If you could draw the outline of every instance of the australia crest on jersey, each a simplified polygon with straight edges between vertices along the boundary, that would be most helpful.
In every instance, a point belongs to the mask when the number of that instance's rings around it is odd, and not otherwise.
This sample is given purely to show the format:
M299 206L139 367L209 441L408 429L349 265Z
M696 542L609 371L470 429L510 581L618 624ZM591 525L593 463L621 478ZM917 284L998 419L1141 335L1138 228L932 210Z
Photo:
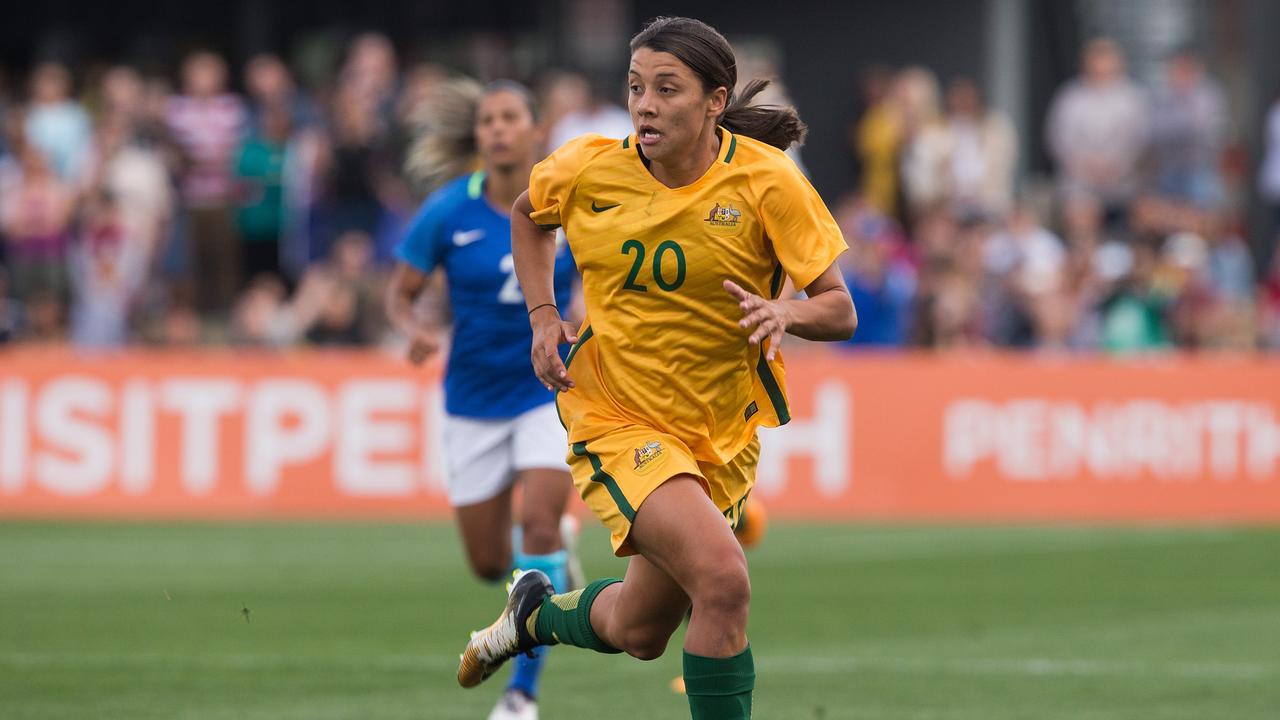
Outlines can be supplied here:
M660 457L664 449L660 442L655 440L647 442L642 446L634 450L635 471L641 471L650 465Z
M721 234L735 233L739 228L743 218L741 210L735 207L733 202L717 202L710 210L704 221L710 229Z

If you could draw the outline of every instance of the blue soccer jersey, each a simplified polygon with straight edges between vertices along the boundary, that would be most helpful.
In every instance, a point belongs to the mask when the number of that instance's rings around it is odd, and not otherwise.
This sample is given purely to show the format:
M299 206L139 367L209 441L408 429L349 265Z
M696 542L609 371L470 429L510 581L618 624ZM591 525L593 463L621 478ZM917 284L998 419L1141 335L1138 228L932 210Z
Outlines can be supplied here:
M554 399L535 376L530 360L532 334L523 296L516 278L511 248L510 216L495 209L484 196L484 172L478 172L449 183L428 198L411 223L396 252L398 259L427 274L443 266L454 320L453 335L444 381L446 411L453 415L477 418L508 418ZM566 245L562 243L557 248L554 283L557 305L567 308L576 267Z

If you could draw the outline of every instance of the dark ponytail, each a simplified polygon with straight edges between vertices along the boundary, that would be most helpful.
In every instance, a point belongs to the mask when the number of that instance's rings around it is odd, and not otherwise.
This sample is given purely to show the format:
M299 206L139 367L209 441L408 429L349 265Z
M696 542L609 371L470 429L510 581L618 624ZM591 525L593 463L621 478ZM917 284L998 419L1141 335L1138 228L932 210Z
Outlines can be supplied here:
M737 82L737 67L733 49L725 38L712 27L698 20L679 17L659 17L647 24L630 42L630 51L634 53L642 47L671 54L688 66L701 80L705 90L709 92L723 86L729 91L728 105L718 122L732 132L753 138L783 150L804 139L807 127L794 108L768 105L750 105L752 99L770 84L769 80L753 79L739 95L734 92Z
M802 143L807 134L807 127L793 107L770 105L751 105L751 100L771 83L768 79L757 79L750 81L738 97L730 96L730 103L722 117L721 124L732 132L756 139L783 150L787 149L793 144Z

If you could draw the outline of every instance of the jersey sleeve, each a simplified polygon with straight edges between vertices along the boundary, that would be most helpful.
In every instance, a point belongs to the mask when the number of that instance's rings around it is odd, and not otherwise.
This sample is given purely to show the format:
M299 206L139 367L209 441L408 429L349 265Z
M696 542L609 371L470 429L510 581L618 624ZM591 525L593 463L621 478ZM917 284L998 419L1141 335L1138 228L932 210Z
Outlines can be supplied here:
M445 224L454 204L446 194L446 190L441 190L427 200L412 220L395 250L395 255L397 259L424 273L431 273L443 260L448 248L445 236Z
M784 270L798 289L804 289L821 275L848 247L840 229L819 195L795 165L784 157L773 164L761 197L761 216L766 233Z
M530 177L529 198L534 210L530 218L543 229L553 229L564 225L562 211L567 207L578 175L594 147L613 142L598 135L591 134L581 136L567 142L549 156L534 166Z

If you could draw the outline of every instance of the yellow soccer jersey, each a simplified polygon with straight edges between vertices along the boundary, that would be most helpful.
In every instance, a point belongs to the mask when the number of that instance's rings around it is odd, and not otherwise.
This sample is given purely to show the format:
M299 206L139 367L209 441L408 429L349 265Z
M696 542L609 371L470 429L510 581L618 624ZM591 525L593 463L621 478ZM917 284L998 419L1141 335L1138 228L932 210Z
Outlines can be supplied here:
M700 461L726 464L750 442L758 425L775 426L788 422L782 354L766 362L763 346L750 346L737 302L722 286L726 278L766 298L778 297L786 273L802 289L818 277L847 247L838 226L814 189L784 153L764 143L722 129L719 156L702 177L686 187L668 188L650 174L637 150L635 136L616 140L589 134L568 143L533 168L529 191L534 221L545 228L563 226L582 278L586 315L579 342L569 356L570 376L578 386L559 397L560 411L572 442L589 441L623 424L644 424L682 439Z

